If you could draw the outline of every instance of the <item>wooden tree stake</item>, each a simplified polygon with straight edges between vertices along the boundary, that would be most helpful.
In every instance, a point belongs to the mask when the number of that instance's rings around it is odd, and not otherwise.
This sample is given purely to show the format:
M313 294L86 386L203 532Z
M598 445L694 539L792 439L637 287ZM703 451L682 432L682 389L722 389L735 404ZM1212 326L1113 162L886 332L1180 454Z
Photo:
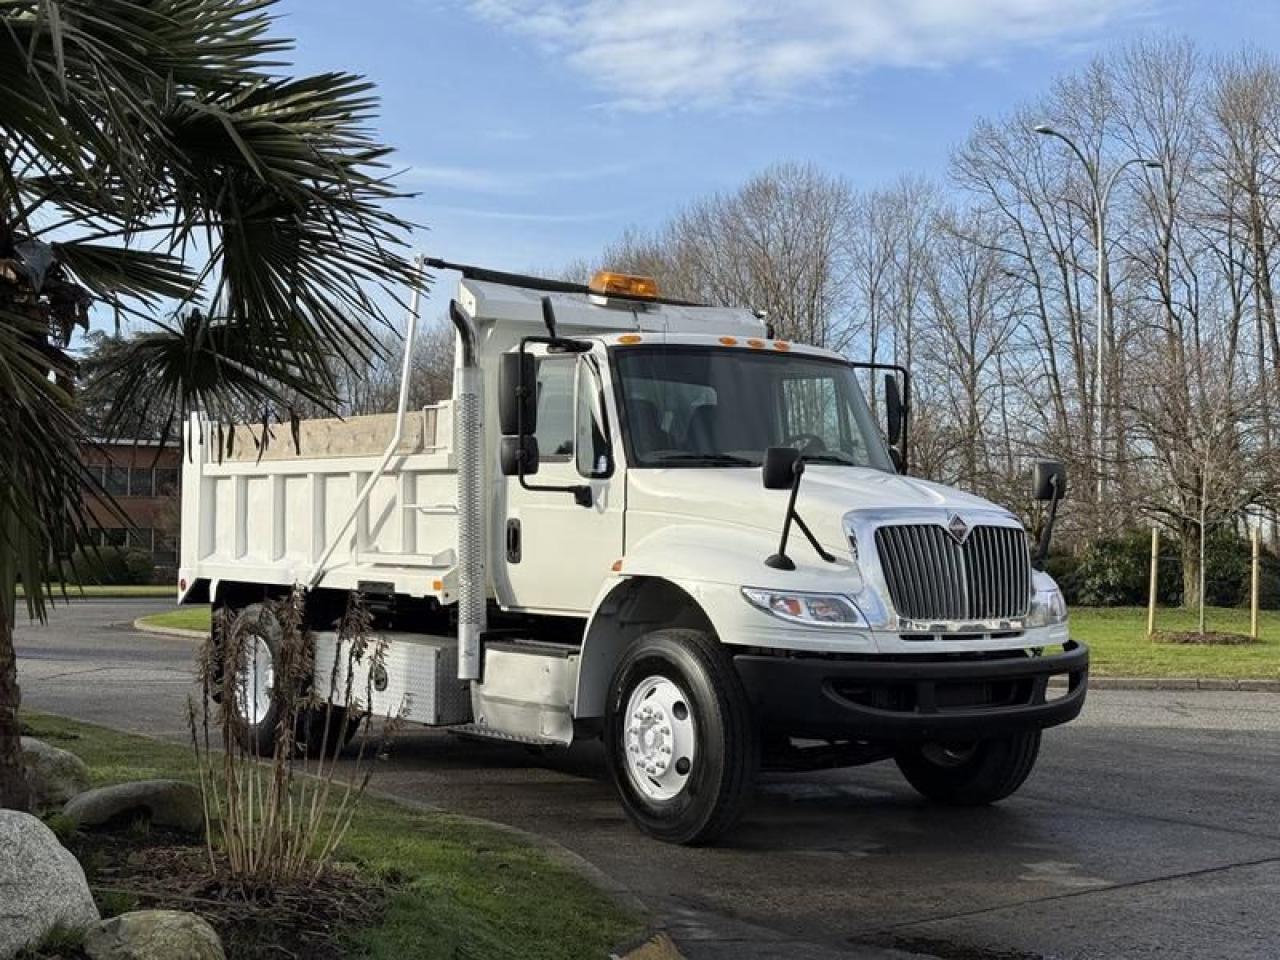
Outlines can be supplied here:
M1158 566L1159 534L1158 529L1154 524L1152 528L1151 547L1149 595L1147 625L1147 634L1150 639L1154 632L1158 581Z
M1252 544L1251 589L1251 625L1250 636L1255 639L1259 637L1260 563L1260 527L1254 527L1251 538Z

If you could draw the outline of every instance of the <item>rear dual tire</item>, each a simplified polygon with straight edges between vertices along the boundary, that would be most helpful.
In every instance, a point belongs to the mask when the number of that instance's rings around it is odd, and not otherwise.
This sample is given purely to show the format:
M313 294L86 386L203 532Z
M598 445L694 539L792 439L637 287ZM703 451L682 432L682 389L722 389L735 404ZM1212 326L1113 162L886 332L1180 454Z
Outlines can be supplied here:
M604 735L610 771L627 815L643 831L663 841L691 845L711 842L736 823L750 803L759 766L759 739L745 691L729 657L717 639L697 630L664 629L641 636L625 653L614 674L610 688Z
M276 674L275 666L283 639L283 628L270 606L262 603L254 603L237 610L227 609L227 629L243 631L247 649L241 674L234 682L231 703L226 706L234 712L237 738L245 750L258 756L270 757L274 754L283 705L275 688ZM337 755L358 731L361 717L340 706L321 706L298 709L293 734L298 752L313 757ZM296 696L306 696L307 690L298 690Z

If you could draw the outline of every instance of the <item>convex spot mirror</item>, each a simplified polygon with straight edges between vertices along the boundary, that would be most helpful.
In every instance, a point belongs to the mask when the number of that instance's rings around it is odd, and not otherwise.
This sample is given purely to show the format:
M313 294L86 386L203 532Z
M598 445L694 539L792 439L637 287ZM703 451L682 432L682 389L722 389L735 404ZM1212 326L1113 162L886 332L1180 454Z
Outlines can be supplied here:
M539 464L539 454L537 441L534 436L527 434L522 436L503 436L500 442L500 469L504 476L532 475L537 473Z
M793 483L797 467L803 468L799 449L792 447L771 447L766 450L762 467L762 481L765 489L790 489Z
M1051 460L1039 460L1034 463L1032 470L1032 496L1036 501L1047 502L1064 499L1067 491L1067 477L1065 465L1061 461Z
M536 432L537 409L537 362L533 355L523 352L503 354L500 359L499 378L499 415L501 434L508 436L514 436L522 432L527 436ZM526 473L534 472L526 468Z

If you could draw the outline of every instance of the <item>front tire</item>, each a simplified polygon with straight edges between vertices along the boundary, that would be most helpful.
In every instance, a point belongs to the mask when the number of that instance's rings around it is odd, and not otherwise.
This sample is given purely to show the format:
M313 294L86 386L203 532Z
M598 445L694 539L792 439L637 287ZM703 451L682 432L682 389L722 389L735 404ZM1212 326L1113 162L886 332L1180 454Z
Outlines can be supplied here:
M1037 729L998 739L990 739L962 745L934 743L910 746L899 751L895 759L905 778L921 794L932 801L957 806L977 806L997 802L1014 793L1028 777L1037 759L1042 733Z
M644 635L625 652L611 682L604 734L610 771L627 815L643 831L663 841L692 845L710 842L737 822L750 802L759 765L759 740L745 691L731 661L717 640L696 629L664 629Z

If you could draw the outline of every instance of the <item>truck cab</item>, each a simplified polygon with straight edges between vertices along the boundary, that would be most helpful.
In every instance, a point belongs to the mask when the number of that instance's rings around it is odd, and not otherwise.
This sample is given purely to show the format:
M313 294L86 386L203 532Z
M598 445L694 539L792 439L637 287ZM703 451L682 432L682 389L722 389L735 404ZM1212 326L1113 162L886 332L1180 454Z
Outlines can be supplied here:
M391 695L360 707L387 710L395 693L411 702L408 719L475 736L559 746L601 736L620 799L635 824L658 839L707 843L739 819L761 767L795 769L894 761L920 793L943 803L992 803L1015 791L1034 766L1042 730L1077 716L1087 687L1087 650L1070 638L1063 595L1033 561L1037 550L1015 514L982 498L908 475L905 461L909 403L905 370L855 363L832 351L782 340L752 311L664 301L649 278L605 273L583 286L466 267L450 312L459 337L453 400L410 420L421 441L406 449L404 408L386 448L295 444L271 459L228 464L200 442L214 427L193 420L188 441L197 447L184 475L183 597L239 608L299 586L318 610L351 589L388 597L381 623L393 646ZM886 374L882 428L859 384L867 366ZM324 676L342 641L316 621L316 677ZM1041 465L1037 492L1055 508L1066 484L1059 469ZM330 438L352 429L344 424L310 431Z

